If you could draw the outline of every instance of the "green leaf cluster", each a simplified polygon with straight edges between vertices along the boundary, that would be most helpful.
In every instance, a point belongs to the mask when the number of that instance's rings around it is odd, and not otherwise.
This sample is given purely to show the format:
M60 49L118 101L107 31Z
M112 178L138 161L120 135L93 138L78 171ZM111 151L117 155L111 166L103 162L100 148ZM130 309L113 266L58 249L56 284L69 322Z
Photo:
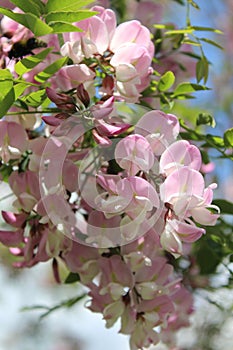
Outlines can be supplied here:
M2 69L0 72L0 107L1 105L0 112L0 118L3 117L12 105L16 99L13 81L13 77L9 70L7 69Z
M222 49L222 47L219 43L214 40L207 38L203 37L199 37L197 33L202 32L211 32L215 34L224 34L221 30L213 28L206 26L201 26L191 25L191 21L189 15L189 7L191 6L198 10L200 9L198 5L195 1L191 0L187 0L187 9L188 9L186 21L186 27L177 29L174 24L155 24L154 27L156 30L154 37L155 46L157 55L159 56L160 50L162 53L163 42L169 39L172 46L171 52L168 52L167 55L174 53L181 48L183 44L187 44L195 47L199 47L200 51L200 55L191 52L179 51L183 54L197 59L196 68L196 78L198 84L203 80L204 84L206 84L208 79L209 73L209 65L211 64L208 60L203 50L202 43L206 43L216 47L217 48Z
M50 0L45 4L39 0L29 0L25 1L17 0L10 0L13 4L21 9L25 13L16 13L6 8L0 7L0 13L9 17L32 31L36 37L43 36L47 34L54 34L68 32L77 32L82 30L71 23L77 22L92 16L97 13L83 8L88 5L93 1L87 0L63 0L62 2L57 0Z

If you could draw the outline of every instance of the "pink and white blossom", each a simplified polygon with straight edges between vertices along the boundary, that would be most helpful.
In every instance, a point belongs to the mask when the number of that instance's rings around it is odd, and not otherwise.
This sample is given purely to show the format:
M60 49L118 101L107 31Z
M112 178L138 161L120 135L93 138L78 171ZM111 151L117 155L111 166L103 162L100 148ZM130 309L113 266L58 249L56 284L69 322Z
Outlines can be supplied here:
M156 156L160 156L166 149L169 145L175 141L179 133L180 128L178 120L176 116L171 114L167 114L161 111L157 110L152 111L148 112L142 116L138 122L135 127L135 133L140 134L145 137L150 144L153 151Z
M115 152L115 158L120 167L126 170L129 176L135 176L139 171L143 171L148 172L152 167L154 163L154 157L153 152L149 143L143 136L135 134L136 135L130 135L119 141L116 147Z
M4 163L8 163L10 159L16 159L20 158L23 153L27 150L28 144L28 137L26 132L24 128L19 124L14 122L10 122L3 120L1 121L0 122L0 155Z

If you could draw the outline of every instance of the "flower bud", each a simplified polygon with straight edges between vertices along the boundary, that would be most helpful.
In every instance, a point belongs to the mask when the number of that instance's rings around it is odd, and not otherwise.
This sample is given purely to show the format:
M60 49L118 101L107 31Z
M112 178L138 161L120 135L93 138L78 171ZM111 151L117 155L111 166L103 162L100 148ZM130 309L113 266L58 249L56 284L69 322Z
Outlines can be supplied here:
M85 89L83 84L81 83L77 88L77 96L82 103L83 103L86 108L88 107L90 102L90 98L88 93L86 89Z
M46 88L46 92L49 99L57 105L57 107L63 110L66 110L74 112L76 111L74 100L71 96L61 93L57 93L57 92L50 88Z

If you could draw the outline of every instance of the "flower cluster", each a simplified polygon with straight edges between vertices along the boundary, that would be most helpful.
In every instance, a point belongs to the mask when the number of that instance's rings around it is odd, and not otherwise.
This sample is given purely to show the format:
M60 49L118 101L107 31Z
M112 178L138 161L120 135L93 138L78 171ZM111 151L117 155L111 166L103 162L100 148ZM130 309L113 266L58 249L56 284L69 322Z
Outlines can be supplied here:
M120 333L130 335L130 348L134 350L150 346L166 339L167 344L173 344L175 336L174 330L189 325L189 316L193 310L193 299L191 293L181 285L179 278L175 277L173 268L167 261L159 247L159 238L155 230L151 229L148 233L138 240L119 248L111 249L101 254L97 253L96 249L88 247L82 247L75 242L70 251L62 256L71 271L80 274L81 282L90 288L89 296L92 298L88 308L94 312L102 313L107 328L111 327L119 318L121 322Z
M91 9L98 14L89 19L85 20L78 24L83 31L79 33L72 33L64 34L65 43L61 49L61 54L72 59L73 64L60 70L56 78L56 82L62 90L68 90L84 82L89 85L92 80L101 74L102 82L100 92L102 94L113 95L113 94L130 102L136 102L140 96L140 92L145 89L149 82L149 78L152 71L151 64L154 53L154 47L150 37L150 31L137 20L129 21L116 26L116 18L115 14L112 10L103 8L99 6L96 6ZM93 66L88 65L91 59Z
M14 267L28 267L52 259L55 279L60 282L58 261L66 263L68 271L78 274L83 285L89 288L90 303L89 308L94 312L102 313L108 328L121 319L121 333L130 335L130 346L132 350L141 349L162 340L169 344L174 344L174 331L189 324L188 316L193 310L192 294L182 285L182 276L178 275L170 262L184 254L183 245L188 246L200 238L205 232L201 225L215 225L219 215L219 208L211 204L216 183L205 187L204 177L201 173L202 160L200 150L188 141L179 139L180 125L176 116L159 110L148 110L139 118L137 104L133 105L134 123L126 111L121 112L122 103L140 103L141 93L149 86L152 73L152 61L155 50L149 30L136 19L117 25L116 14L110 9L94 6L95 15L76 24L82 31L63 34L64 43L59 49L58 38L53 34L45 36L42 41L49 47L53 45L54 52L20 78L32 82L25 99L20 99L21 107L29 101L29 106L33 106L31 91L42 91L46 96L44 101L56 106L56 113L14 114L20 104L12 108L13 115L7 115L0 122L0 180L7 180L12 192L12 204L14 211L2 210L2 217L8 226L0 232L0 240L16 257ZM14 69L16 61L10 63L12 58L20 59L21 55L16 53L14 43L22 39L27 40L34 37L29 30L3 16L0 53L2 66L9 64L14 75L19 74ZM47 79L46 84L41 87L37 74L57 58L68 57L63 66ZM34 55L46 46L42 44L32 48Z

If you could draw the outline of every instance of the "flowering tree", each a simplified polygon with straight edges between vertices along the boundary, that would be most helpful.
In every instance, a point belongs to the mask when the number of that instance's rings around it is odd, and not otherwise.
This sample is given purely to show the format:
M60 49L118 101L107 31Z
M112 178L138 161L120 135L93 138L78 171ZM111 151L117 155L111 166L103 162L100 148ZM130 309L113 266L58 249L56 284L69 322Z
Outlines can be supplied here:
M13 265L18 268L31 267L40 262L51 260L55 279L59 283L80 283L88 288L89 309L102 314L108 328L120 319L121 323L120 332L129 335L131 350L144 348L161 341L171 347L175 346L176 331L189 325L189 316L194 311L193 296L197 287L208 287L208 275L213 274L222 261L227 266L232 259L233 242L228 230L232 225L219 214L232 214L233 204L222 199L212 201L216 183L207 183L206 176L213 168L211 156L213 150L219 157L232 159L233 129L226 130L223 137L205 133L205 125L214 126L214 118L199 109L197 116L187 118L183 115L181 102L196 97L196 91L210 90L207 86L209 61L202 46L202 42L219 47L215 41L198 35L203 31L220 34L220 30L191 25L190 8L200 9L194 1L176 1L187 8L186 25L182 27L163 21L164 6L155 1L122 2L98 2L71 0L30 0L26 2L12 0L1 8L0 77L0 117L0 172L1 180L10 186L14 211L2 210L2 218L8 226L0 231L0 241L15 257ZM66 265L67 277L61 279L59 265ZM166 6L174 6L171 0Z

